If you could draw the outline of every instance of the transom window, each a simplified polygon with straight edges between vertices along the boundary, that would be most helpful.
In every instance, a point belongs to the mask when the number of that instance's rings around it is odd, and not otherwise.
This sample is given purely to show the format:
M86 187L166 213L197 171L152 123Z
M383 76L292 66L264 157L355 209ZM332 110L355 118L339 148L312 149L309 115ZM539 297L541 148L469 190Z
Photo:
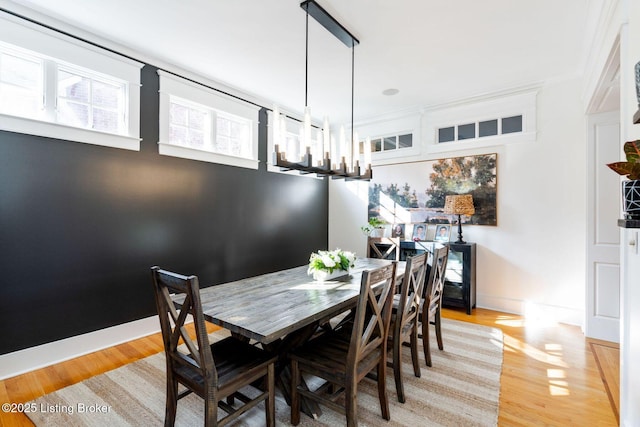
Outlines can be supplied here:
M398 150L407 148L411 148L413 145L413 134L403 134L401 135L394 135L383 137L377 137L371 139L371 148L372 152L378 152ZM361 141L360 148L360 152L362 153L364 141Z
M57 70L57 104L56 113L58 122L72 126L113 133L123 133L126 128L126 112L125 103L127 88L126 83L100 77L82 70L61 66Z
M57 140L76 141L112 147L139 150L139 109L140 63L46 28L0 12L0 130L50 137Z
M0 44L0 113L28 117L36 117L43 106L43 61L39 58L14 50Z
M466 123L454 126L442 127L437 130L437 139L438 143L444 143L454 141L460 141L469 139L473 139L519 132L523 131L523 115L518 115L503 118L480 121L472 123Z
M212 89L159 70L160 80L160 154L256 169L258 165L257 140L258 107L219 93Z

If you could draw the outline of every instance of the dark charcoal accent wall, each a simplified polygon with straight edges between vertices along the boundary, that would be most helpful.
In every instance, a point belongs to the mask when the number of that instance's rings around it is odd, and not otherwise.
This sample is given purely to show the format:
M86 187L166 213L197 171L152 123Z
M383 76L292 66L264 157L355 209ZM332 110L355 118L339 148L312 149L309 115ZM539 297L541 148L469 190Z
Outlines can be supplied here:
M0 350L2 354L151 316L155 311L149 268L154 265L186 274L198 274L202 287L307 263L310 252L327 246L328 190L326 181L266 172L266 111L260 113L260 167L257 171L158 155L158 78L155 67L145 66L142 71L141 152L136 152L0 131L0 321L3 330Z

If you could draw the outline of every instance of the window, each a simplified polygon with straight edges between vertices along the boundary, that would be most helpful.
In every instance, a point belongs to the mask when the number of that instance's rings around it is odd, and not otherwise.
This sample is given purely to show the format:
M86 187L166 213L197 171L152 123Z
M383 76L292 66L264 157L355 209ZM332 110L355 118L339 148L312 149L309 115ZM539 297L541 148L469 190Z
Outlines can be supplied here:
M509 133L522 132L522 116L521 116L508 117L502 119L502 133L505 134Z
M516 116L477 122L475 123L470 123L438 129L438 143L450 142L456 140L476 139L476 127L478 138L503 134L522 132L522 115Z
M126 149L139 150L139 94L141 64L83 42L7 15L0 14L0 117L0 129L10 131Z
M220 93L207 87L158 70L160 77L160 154L249 168L257 169L258 165L257 129L259 108L248 103Z
M43 61L36 57L11 49L6 46L0 45L0 113L26 117L36 116L38 111L42 108L43 96Z
M482 121L478 123L479 129L479 137L493 136L498 134L498 120L490 120L488 121Z
M372 152L382 152L410 148L413 146L413 134L404 134L402 135L396 135L384 137L377 137L371 139ZM364 142L361 140L361 147ZM362 153L362 147L361 150Z
M97 76L82 70L61 66L57 70L57 122L73 126L118 134L123 132L126 127L126 116L125 101L127 89L126 83Z
M484 99L465 102L456 102L447 107L441 107L428 112L425 116L425 133L427 137L426 152L431 153L441 153L456 150L463 150L522 142L536 141L536 119L537 89L529 88L516 91L510 94L495 96L488 96Z

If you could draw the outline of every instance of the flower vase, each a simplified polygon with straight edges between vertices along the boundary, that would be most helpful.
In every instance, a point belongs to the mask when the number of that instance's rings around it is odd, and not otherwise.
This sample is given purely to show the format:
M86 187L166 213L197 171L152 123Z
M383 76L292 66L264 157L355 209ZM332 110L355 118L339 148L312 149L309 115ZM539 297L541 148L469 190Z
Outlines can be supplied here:
M347 270L336 269L330 273L328 271L320 270L313 270L313 276L314 280L321 282L329 281L344 276L349 275L349 271Z

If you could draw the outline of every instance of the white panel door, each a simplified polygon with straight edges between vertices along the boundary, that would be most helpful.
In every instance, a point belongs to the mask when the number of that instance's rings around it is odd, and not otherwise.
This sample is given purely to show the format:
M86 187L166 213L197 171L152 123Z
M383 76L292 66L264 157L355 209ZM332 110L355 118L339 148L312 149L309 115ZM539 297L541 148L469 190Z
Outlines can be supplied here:
M589 117L588 143L587 228L587 281L585 336L619 343L620 299L620 234L616 221L620 216L621 196L619 176L609 169L605 164L620 160L619 146L620 137L619 112L595 114Z

